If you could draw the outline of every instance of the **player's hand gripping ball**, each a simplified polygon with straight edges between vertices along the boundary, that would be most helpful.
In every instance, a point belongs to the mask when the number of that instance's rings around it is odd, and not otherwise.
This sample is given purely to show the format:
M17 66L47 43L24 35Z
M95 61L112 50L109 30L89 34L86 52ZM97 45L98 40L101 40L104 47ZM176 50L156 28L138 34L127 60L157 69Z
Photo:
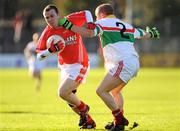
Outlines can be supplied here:
M57 35L53 35L49 37L46 43L46 46L51 54L52 53L62 52L65 47L65 41L61 36Z

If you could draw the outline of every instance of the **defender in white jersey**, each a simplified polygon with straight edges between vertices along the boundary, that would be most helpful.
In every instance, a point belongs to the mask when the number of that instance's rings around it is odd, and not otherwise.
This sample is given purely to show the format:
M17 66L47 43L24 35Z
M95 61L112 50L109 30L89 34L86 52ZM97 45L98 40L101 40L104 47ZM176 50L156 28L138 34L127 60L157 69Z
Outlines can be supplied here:
M159 31L155 28L149 28L145 31L139 28L135 28L131 25L122 21L114 16L113 9L110 4L102 4L96 8L95 15L96 13L97 20L94 24L90 22L87 29L73 25L66 19L60 19L59 22L60 25L64 25L65 28L69 26L65 25L65 22L72 26L71 30L84 36L88 37L92 37L97 35L100 37L101 45L103 48L103 54L105 61L105 66L107 70L107 73L100 85L98 87L96 92L104 102L111 111L114 117L114 121L104 127L113 131L117 131L124 130L124 126L128 124L128 120L124 117L123 112L123 98L121 92L122 88L127 84L129 80L133 78L137 73L139 69L139 58L133 44L134 44L135 39L150 38L159 38ZM93 30L87 30L91 28Z
M29 74L36 80L36 90L39 91L41 86L42 76L41 71L42 73L43 63L41 61L37 61L36 58L36 48L37 42L39 38L39 37L38 33L34 33L32 37L32 41L30 41L27 45L24 50L24 55L27 61L29 70Z

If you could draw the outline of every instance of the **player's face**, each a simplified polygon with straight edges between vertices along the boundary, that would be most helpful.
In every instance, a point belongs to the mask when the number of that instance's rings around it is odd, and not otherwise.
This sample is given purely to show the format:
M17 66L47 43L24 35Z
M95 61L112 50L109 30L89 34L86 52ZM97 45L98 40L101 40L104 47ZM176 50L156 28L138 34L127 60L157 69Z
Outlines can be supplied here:
M39 37L38 33L34 33L32 38L35 44L37 44Z
M59 17L55 10L53 9L50 10L43 13L45 14L43 14L46 22L48 25L54 28L56 28L58 25L58 21Z

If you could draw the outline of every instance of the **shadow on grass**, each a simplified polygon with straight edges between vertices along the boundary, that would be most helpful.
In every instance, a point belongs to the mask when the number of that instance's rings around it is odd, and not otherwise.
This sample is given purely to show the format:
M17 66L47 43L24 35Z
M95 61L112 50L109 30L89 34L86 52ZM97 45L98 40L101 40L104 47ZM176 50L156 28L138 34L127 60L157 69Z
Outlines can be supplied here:
M68 115L72 115L74 113L70 113L58 112L59 113L55 112L38 112L24 111L1 111L0 114L34 114L47 115L52 115L56 114L59 115L57 114L61 115L64 114Z
M57 112L52 113L54 112L49 113L45 112L38 112L24 111L1 111L0 114L33 114L48 115L52 115L56 114L60 115L64 114L64 112L60 113L55 113ZM133 131L135 129L137 131L152 131L147 129L147 130L138 129L139 125L139 124L136 123L137 125L136 126L134 125L135 123L135 121L133 125L126 127L124 131ZM95 129L90 130L92 131L107 131L107 130L102 128L99 128ZM72 115L72 113L71 113L67 113L65 114ZM81 130L83 131L83 129Z

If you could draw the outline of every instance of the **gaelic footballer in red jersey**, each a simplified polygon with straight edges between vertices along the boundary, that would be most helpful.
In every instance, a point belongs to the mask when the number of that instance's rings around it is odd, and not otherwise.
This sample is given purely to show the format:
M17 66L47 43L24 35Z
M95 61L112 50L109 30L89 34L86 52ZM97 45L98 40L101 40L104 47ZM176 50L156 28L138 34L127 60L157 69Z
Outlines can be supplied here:
M62 26L58 26L58 20L60 17L60 15L55 5L49 5L47 6L46 6L43 12L43 15L47 25L42 34L40 37L37 48L38 56L37 54L37 59L41 60L48 57L50 55L54 53L58 53L58 61L61 72L61 82L59 85L58 94L62 99L66 101L75 112L80 115L79 127L83 128L95 128L95 123L91 117L88 112L89 110L89 106L80 100L75 93L77 88L85 79L90 67L89 66L88 55L83 43L82 39L80 35L64 28ZM88 11L81 11L79 12L73 13L65 17L70 21L75 25L80 26L82 26L88 22L92 22L93 21L91 13ZM50 48L47 47L47 41L52 35L56 35L62 37L65 42L65 47L61 48L62 46L62 42L61 40L55 43L50 43Z

